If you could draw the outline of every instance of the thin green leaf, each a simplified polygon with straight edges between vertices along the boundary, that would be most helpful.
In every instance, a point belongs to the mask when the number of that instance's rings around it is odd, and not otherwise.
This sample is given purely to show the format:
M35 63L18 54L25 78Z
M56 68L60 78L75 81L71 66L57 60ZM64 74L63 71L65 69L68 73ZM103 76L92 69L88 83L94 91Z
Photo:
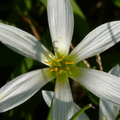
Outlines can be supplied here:
M73 0L71 0L71 4L73 9L74 15L74 17L75 21L74 19L75 23L75 30L78 34L77 35L77 39L78 41L78 37L81 41L83 39L85 35L89 32L89 27L85 17L82 11L75 1Z

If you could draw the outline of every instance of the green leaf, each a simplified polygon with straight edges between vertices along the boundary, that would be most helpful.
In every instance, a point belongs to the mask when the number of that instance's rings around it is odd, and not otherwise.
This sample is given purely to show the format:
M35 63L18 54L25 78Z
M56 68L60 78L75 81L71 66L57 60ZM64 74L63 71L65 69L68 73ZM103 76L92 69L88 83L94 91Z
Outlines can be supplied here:
M25 1L24 1L27 9L30 10L32 7L32 1L31 0L27 0Z
M112 0L113 3L118 7L120 7L120 0Z
M77 32L77 41L78 39L82 40L85 35L89 32L89 27L85 17L82 11L75 1L73 0L71 0L71 4L73 9L75 22L75 32Z
M46 8L47 6L47 0L40 0L43 4Z

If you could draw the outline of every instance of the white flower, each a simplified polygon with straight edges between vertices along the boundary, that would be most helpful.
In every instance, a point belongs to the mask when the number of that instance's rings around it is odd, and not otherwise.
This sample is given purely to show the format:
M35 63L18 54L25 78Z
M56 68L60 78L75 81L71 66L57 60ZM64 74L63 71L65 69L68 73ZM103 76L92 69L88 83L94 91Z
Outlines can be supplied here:
M48 0L48 4L47 8L48 14L48 19L51 36L54 49L54 54L49 51L33 36L17 28L4 24L0 24L0 41L14 51L20 54L38 61L49 66L46 68L30 72L29 72L18 77L8 83L0 89L0 112L3 112L13 108L23 103L33 95L41 88L50 81L55 78L56 78L55 92L54 97L52 109L52 120L68 120L74 113L74 107L73 100L69 83L68 78L69 77L75 80L85 87L101 99L110 101L116 105L120 106L120 89L118 89L120 85L119 78L104 72L99 71L85 68L76 67L76 63L87 58L95 55L104 51L120 41L120 21L116 21L107 23L102 25L95 29L86 36L80 44L78 44L76 48L69 54L69 50L72 37L73 31L74 22L72 9L69 0ZM65 115L68 114L68 116Z

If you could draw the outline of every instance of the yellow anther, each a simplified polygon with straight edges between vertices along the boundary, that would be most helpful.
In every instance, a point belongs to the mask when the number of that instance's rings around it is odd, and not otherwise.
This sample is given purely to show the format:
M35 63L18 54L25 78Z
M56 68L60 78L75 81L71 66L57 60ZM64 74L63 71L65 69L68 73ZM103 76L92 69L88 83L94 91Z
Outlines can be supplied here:
M57 62L59 62L63 59L61 57L60 59L56 59Z
M55 71L59 70L58 69L56 66L55 68L51 68L50 71L50 72Z
M50 68L50 72L55 71L53 67L51 70Z
M53 69L56 71L59 69L57 67Z
M74 62L67 62L66 60L65 64L74 64Z
M61 60L65 57L64 56L63 54L60 59L56 59L57 62L63 61Z
M55 63L51 62L44 62L50 65L57 65Z
M69 66L68 67L67 65L66 70L68 70L69 74L73 74L72 73Z

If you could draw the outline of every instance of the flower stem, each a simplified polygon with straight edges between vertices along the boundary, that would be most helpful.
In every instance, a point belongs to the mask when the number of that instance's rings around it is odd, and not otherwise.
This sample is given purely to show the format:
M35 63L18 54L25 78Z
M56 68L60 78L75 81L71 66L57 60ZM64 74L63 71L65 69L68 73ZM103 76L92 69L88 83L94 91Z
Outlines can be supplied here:
M85 106L81 109L75 114L74 114L70 120L74 120L81 114L86 110L90 108L90 107L95 108L91 105L93 104L89 104Z

